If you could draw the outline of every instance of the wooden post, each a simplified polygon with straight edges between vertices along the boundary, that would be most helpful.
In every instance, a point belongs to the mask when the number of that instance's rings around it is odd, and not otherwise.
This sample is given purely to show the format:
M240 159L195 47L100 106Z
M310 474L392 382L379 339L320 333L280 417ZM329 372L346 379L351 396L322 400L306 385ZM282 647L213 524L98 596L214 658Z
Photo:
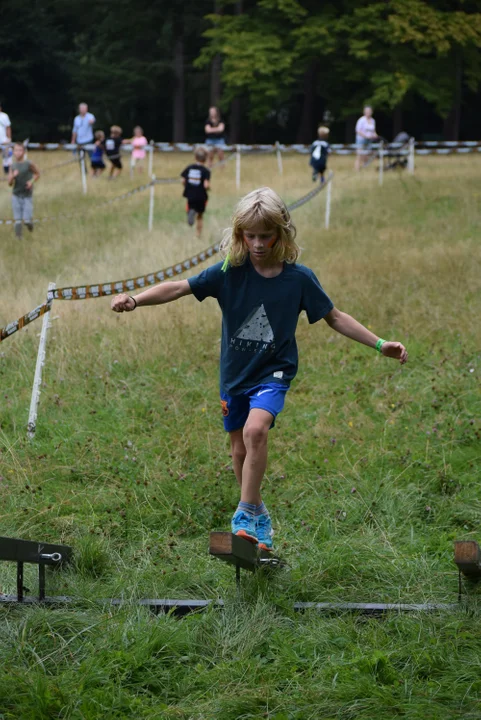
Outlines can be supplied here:
M383 184L384 154L383 142L381 140L379 147L379 185L382 186Z

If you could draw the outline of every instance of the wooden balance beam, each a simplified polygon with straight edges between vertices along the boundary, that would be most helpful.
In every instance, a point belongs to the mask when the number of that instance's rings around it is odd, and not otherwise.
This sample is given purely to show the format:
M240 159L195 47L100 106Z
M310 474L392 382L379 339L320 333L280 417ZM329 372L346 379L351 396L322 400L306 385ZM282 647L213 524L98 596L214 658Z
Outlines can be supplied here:
M233 534L228 532L210 532L209 553L213 556L236 567L236 569L243 568L253 572L262 567L276 567L284 565L282 560L271 553L270 552L258 549L257 545Z
M469 540L471 541L456 541L454 549L455 551L454 560L460 572L465 576L471 579L481 579L481 549L476 541Z

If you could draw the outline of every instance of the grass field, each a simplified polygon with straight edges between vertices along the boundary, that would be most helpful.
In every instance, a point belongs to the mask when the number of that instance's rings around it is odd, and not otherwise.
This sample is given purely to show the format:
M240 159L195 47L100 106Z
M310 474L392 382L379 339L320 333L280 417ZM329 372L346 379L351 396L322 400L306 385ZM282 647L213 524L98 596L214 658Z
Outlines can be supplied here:
M382 619L292 613L293 601L457 602L457 574L452 559L454 539L480 539L481 331L480 157L419 158L415 176L388 174L381 189L373 166L356 178L352 172L353 158L331 158L335 173L330 231L323 230L325 192L293 214L303 249L302 262L313 268L335 303L385 338L403 340L411 355L404 368L301 317L299 324L300 370L270 441L270 458L264 494L275 523L277 547L290 566L269 580L245 574L237 593L231 568L207 557L208 531L226 529L238 498L218 401L219 311L213 299L199 305L192 296L172 305L118 316L109 311L110 299L54 303L36 438L27 442L26 425L41 321L0 344L0 535L72 544L77 552L74 568L47 575L48 593L78 597L76 610L0 609L0 719L28 719L271 720L441 720L481 718L481 643L479 591L467 586L459 610L445 614L390 615ZM199 241L187 226L179 186L157 187L154 232L147 233L148 192L98 210L95 205L147 180L90 181L88 197L82 197L77 166L47 170L67 156L51 153L35 157L44 173L35 193L35 216L78 210L74 219L46 222L17 242L10 227L0 227L0 327L42 302L49 280L60 286L116 280L158 270L217 241L237 199L234 162L214 172L204 237ZM260 185L272 185L289 203L312 188L305 157L285 157L282 179L273 156L242 158L242 194ZM94 601L106 597L224 598L227 607L180 620L153 616L132 604L115 611ZM185 155L156 155L156 176L176 176L190 159ZM0 593L15 593L15 567L0 566ZM11 217L9 193L4 183L0 189L0 217ZM27 570L26 585L35 592L34 570Z

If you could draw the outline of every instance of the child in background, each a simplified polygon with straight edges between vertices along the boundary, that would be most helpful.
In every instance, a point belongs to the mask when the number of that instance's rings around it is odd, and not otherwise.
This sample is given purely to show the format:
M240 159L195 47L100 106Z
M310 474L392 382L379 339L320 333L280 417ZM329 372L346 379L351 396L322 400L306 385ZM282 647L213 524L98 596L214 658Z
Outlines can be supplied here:
M114 124L110 129L110 138L106 139L105 146L106 153L111 163L111 167L109 179L116 179L120 174L122 169L122 165L120 153L120 149L122 144L122 128Z
M132 144L132 161L131 163L132 167L138 165L138 169L140 173L145 169L143 164L146 156L146 152L145 148L148 144L147 138L143 134L143 129L139 126L135 126L133 132L134 134L132 138L123 140L122 144Z
M22 238L23 222L31 233L34 229L33 222L33 184L40 178L40 173L36 165L25 158L26 149L22 143L15 143L13 150L13 161L8 173L8 182L9 186L13 186L12 203L13 214L15 222L14 227L16 238Z
M312 178L313 182L316 182L319 175L321 184L324 184L324 174L326 169L329 147L327 140L329 133L329 128L321 125L318 129L318 139L314 141L311 147L311 155L309 164L312 168Z
M105 147L105 133L100 130L95 132L95 147L91 155L91 167L92 177L99 177L105 168L105 165L103 161L103 155Z
M300 250L295 241L296 231L284 202L272 189L264 187L250 193L239 202L233 217L233 227L225 232L222 248L226 254L226 260L215 264L194 277L174 282L165 282L142 292L134 298L126 294L118 295L112 302L111 308L117 312L132 311L137 307L167 303L192 293L201 303L207 296L216 298L222 311L222 334L220 358L221 404L225 430L229 433L234 472L240 488L240 501L232 519L232 533L240 536L266 550L272 550L272 526L268 511L261 498L261 485L267 465L269 431L283 407L286 394L298 370L298 354L295 336L299 314L305 310L310 325L323 319L335 331L404 364L408 353L402 344L381 339L349 315L337 309L322 287L313 271L297 262Z
M210 180L211 174L210 170L206 168L207 153L203 147L198 147L194 154L196 162L185 168L181 175L184 186L183 196L187 199L187 220L189 225L193 227L195 219L197 219L196 228L198 237L200 237L203 226L203 216L208 198L207 192L210 188Z

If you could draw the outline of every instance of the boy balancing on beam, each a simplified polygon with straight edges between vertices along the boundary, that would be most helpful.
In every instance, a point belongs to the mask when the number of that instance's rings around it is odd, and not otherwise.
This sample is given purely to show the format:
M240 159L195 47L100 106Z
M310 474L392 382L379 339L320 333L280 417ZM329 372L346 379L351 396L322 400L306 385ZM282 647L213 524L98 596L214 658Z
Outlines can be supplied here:
M404 364L409 356L401 342L388 342L379 338L349 315L336 309L311 270L297 263L300 250L295 241L296 231L284 202L272 189L266 187L251 192L240 201L233 216L233 227L226 231L222 244L227 260L216 264L190 279L163 283L140 293L134 298L125 294L118 295L112 302L112 309L117 312L132 311L140 306L163 304L193 293L200 302L207 297L216 297L223 314L221 353L221 403L225 429L230 435L233 465L241 493L239 505L232 519L232 532L254 543L264 550L272 550L272 526L270 517L261 497L261 485L267 463L268 432L283 407L286 393L297 372L298 358L295 334L299 313L304 310L311 324L323 319L336 331Z

